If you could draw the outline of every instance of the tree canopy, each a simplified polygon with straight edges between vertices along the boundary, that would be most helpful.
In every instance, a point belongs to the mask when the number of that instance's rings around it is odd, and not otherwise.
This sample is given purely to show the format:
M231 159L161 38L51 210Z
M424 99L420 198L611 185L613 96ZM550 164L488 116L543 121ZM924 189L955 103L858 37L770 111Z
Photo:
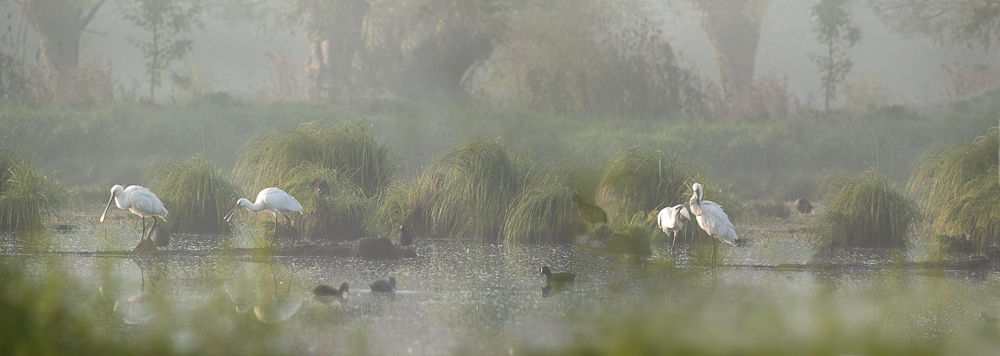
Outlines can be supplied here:
M885 23L897 31L908 34L920 34L929 36L939 43L958 43L970 46L978 45L985 49L994 44L1000 37L1000 2L989 0L953 0L949 1L931 0L870 0L870 5Z

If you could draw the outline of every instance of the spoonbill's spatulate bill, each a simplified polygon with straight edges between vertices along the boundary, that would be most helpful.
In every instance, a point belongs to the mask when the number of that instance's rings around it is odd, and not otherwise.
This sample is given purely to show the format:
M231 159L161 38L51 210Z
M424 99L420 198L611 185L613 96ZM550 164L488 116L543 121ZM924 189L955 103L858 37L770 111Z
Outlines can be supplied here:
M254 212L266 211L271 213L275 216L274 231L275 234L278 224L278 216L284 216L288 224L291 225L291 221L286 214L293 212L302 212L302 205L293 197L281 189L275 187L271 187L261 190L258 194L254 203L244 198L240 198L237 202L236 206L225 216L225 220L228 222L240 207L244 207ZM274 234L272 234L271 246L273 247L274 238Z
M111 189L111 197L104 211L101 216L100 221L104 221L108 210L113 202L121 209L126 209L141 217L142 221L142 229L140 241L146 238L145 217L149 216L153 217L154 221L152 226L156 226L156 218L159 217L166 221L165 217L169 213L155 194L142 186L134 185L124 188L120 185L114 185Z

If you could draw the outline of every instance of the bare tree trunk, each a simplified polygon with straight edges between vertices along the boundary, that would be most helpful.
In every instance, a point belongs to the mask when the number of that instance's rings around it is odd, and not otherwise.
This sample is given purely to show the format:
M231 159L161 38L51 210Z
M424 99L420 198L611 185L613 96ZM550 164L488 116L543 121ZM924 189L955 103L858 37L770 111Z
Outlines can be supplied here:
M84 9L77 7L72 0L26 0L25 5L30 21L39 38L41 64L46 71L47 77L54 86L57 97L62 97L72 76L79 63L79 45L81 33L102 5L104 0L99 1L84 15Z
M744 86L752 81L754 77L755 56L759 38L759 19L751 18L748 7L750 0L692 0L694 6L702 12L702 27L706 32L716 51L717 63L720 73L721 83L727 100L732 103L735 96L741 92Z
M348 89L353 56L365 46L362 37L363 20L370 7L369 2L358 0L313 0L307 10L306 23L309 34L311 50L306 65L306 73L310 81L311 96L337 101L341 100Z

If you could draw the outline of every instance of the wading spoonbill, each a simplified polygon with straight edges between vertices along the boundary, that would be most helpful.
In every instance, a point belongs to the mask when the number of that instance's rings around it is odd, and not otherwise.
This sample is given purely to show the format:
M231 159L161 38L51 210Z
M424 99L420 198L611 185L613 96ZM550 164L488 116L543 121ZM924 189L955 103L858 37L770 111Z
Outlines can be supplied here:
M687 209L681 204L677 205L672 207L668 207L661 210L658 215L658 223L661 228L668 236L673 238L671 246L671 251L673 251L676 240L676 236L683 230L683 220L690 220L690 216Z
M100 218L101 223L104 221L108 210L113 202L121 209L126 209L141 217L142 221L142 229L140 241L146 238L145 217L150 216L154 219L153 226L156 226L156 218L159 217L166 221L165 217L168 215L168 212L155 194L151 192L146 188L136 185L131 185L124 189L121 185L114 185L111 189L111 197L104 212Z
M717 239L734 246L738 238L733 225L725 213L720 205L712 201L702 200L704 192L701 184L694 182L693 187L694 192L692 197L689 202L691 212L695 215L700 227L711 236ZM713 240L713 248L712 267L715 267L716 245L717 241Z
M289 226L291 225L291 220L285 215L293 211L302 212L302 205L293 197L279 188L273 187L262 189L258 194L254 203L244 198L240 198L237 202L236 206L223 218L228 222L240 207L244 207L254 212L267 211L273 214L275 218L274 227L274 231L272 235L271 247L273 248L274 237L278 224L278 216L284 216Z

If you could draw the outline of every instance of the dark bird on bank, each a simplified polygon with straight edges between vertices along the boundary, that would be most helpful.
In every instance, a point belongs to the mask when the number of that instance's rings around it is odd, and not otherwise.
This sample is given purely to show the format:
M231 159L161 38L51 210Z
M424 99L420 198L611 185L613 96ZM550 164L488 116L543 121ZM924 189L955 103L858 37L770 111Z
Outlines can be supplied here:
M978 319L983 321L985 325L997 325L1000 320L996 317L992 317L985 311L980 311Z
M540 275L546 276L546 285L554 285L571 284L575 282L576 275L572 273L565 272L559 273L552 273L549 266L542 266Z
M401 224L399 228L398 236L397 237L397 241L400 246L409 246L412 242L413 236L413 232L408 229L405 224Z
M389 277L388 282L384 280L378 280L372 283L370 286L372 293L394 293L396 285L396 281L394 277Z
M344 298L349 295L348 288L349 290L349 286L346 282L341 284L340 288L336 289L328 285L321 284L314 288L313 292L315 296L320 297L329 297Z
M814 211L814 207L812 205L807 199L803 198L798 198L800 199L795 200L794 205L799 212L803 214L810 214Z
M599 207L583 200L583 199L579 194L575 194L571 200L577 204L580 217L592 224L603 223L607 224L607 215L605 211Z
M328 183L324 180L318 179L314 179L311 183L315 194L319 196L325 195L328 191Z
M168 228L162 225L154 225L151 229L149 233L149 238L153 243L155 247L160 248L164 247L168 245L170 240L170 232Z
M150 216L153 218L153 226L156 226L158 216L166 221L165 217L169 213L155 194L142 186L134 185L124 188L120 185L114 185L111 189L112 194L104 212L100 218L101 223L104 221L108 210L113 202L121 209L126 209L141 217L142 221L142 232L140 237L140 241L146 238L145 221L145 217Z

